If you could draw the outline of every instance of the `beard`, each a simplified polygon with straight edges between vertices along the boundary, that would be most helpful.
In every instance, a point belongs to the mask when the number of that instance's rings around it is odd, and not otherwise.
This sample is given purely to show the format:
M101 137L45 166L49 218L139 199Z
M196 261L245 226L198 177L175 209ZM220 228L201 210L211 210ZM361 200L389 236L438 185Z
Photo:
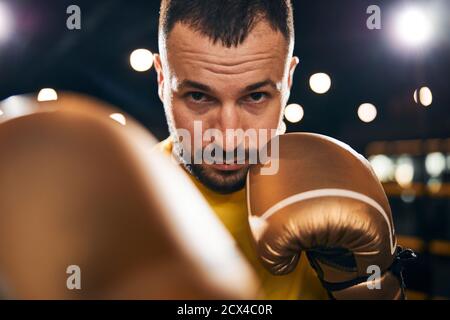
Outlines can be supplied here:
M187 154L183 153L183 144L177 139L175 139L174 144L173 153L176 159L184 166L186 170L201 182L205 186L214 191L223 194L228 194L240 190L245 187L247 173L249 169L249 164L245 164L241 169L229 171L219 170L215 168L210 164L203 163L199 164L194 163L194 156L186 158ZM244 150L244 159L249 159L249 150ZM226 152L222 151L224 155L222 159L226 159ZM231 152L237 155L237 149ZM203 153L203 150L198 150L197 153Z
M247 173L250 167L247 165L240 169L232 171L224 171L218 170L206 164L188 164L190 172L203 184L210 189L214 191L219 193L226 194L234 192L242 189L245 185Z
M184 167L187 171L208 188L216 192L223 194L227 194L238 191L245 187L246 179L250 165L248 163L238 170L226 171L216 169L209 164L196 164L194 161L194 155L183 151L186 149L175 128L172 116L166 111L166 117L168 121L169 132L173 138L173 146L172 153L176 161ZM249 151L248 149L244 151L244 158L249 160ZM238 148L232 151L233 154L237 154ZM222 159L226 159L226 152L222 151L224 155ZM204 150L197 150L198 154ZM187 150L191 150L189 146Z

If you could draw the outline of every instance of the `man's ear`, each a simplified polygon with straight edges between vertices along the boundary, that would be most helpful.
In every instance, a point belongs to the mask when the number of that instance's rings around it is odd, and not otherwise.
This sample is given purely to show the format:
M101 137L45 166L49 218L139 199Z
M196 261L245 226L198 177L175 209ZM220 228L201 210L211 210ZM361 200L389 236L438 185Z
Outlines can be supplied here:
M293 75L296 68L299 63L299 58L295 56L293 56L291 60L289 68L288 85L290 91L293 83Z
M158 90L158 94L161 101L164 103L164 99L163 97L164 89L163 91L164 85L164 77L162 65L161 60L161 58L159 54L154 54L154 63L155 69L157 73Z

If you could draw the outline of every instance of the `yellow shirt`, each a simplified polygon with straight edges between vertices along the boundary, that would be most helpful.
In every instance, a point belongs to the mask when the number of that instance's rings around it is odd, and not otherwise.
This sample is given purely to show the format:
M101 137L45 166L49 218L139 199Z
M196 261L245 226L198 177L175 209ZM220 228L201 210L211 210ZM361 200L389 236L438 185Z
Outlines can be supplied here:
M263 294L263 298L268 299L328 299L327 294L309 263L305 255L303 253L296 269L288 275L278 276L272 275L264 268L259 259L252 242L250 229L247 217L247 206L246 202L245 189L229 194L219 194L207 188L193 176L189 175L195 184L219 218L234 238L245 256L253 267L261 282ZM172 150L172 143L170 137L156 146L164 153L171 154Z

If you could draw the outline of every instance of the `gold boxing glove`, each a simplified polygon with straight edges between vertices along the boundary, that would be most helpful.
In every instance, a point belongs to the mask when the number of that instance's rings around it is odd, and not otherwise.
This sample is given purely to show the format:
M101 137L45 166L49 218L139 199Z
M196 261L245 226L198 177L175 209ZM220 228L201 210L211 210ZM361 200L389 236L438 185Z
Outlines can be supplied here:
M278 154L269 155L270 161L251 167L247 180L247 194L250 226L263 264L274 274L285 274L290 272L296 267L301 251L306 251L307 257L332 299L404 299L404 287L401 275L401 260L412 254L411 251L401 251L397 244L390 207L383 189L366 159L344 144L334 139L322 135L306 133L297 133L278 136L268 143L267 150L278 150ZM275 174L265 174L262 169L275 166L279 168ZM274 148L273 143L279 143Z

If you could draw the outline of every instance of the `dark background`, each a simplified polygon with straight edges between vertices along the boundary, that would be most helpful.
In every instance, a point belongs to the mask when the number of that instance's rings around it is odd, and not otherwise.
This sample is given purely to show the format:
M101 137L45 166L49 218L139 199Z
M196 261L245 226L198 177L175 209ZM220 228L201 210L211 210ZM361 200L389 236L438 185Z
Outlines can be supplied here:
M450 65L450 25L448 20L450 5L448 0L402 1L348 0L294 0L296 40L295 54L301 59L296 72L290 101L304 106L305 116L299 124L288 124L288 131L311 131L329 135L342 140L366 155L370 143L381 140L389 142L416 139L425 143L431 139L450 139L450 97L448 84ZM146 48L153 52L158 52L157 39L159 1L117 0L100 1L32 0L27 1L0 0L12 10L15 19L13 33L9 40L0 44L0 101L12 95L38 91L42 87L83 92L100 98L118 106L136 118L161 140L168 135L162 106L157 96L156 77L154 69L141 73L133 71L129 64L129 55L135 48ZM401 192L388 192L392 204L397 227L404 234L422 243L416 248L420 253L420 261L407 276L411 288L418 298L450 297L450 263L447 254L433 252L431 243L436 239L448 246L450 238L450 191L436 198L425 191L426 177L415 177L417 200L410 203L401 202ZM406 3L433 4L441 7L440 32L430 46L422 50L409 50L389 41L391 29L389 18L399 6ZM308 79L314 72L326 72L332 77L332 86L328 94L318 95L309 90ZM82 29L71 31L66 28L66 8L73 4L80 6L82 14ZM355 113L362 102L371 102L378 108L378 117L368 125L360 121ZM367 7L373 4L380 5L382 14L382 30L366 29ZM415 103L413 99L414 90L423 85L429 86L433 94L433 104L426 108ZM444 186L448 186L448 177L444 177ZM441 151L450 153L450 149Z
M400 50L389 42L389 15L402 1L347 0L337 1L324 0L308 1L294 1L296 36L295 54L300 58L300 65L296 72L290 102L300 103L304 107L305 117L299 124L289 125L288 131L313 131L330 135L349 143L360 150L370 141L381 139L399 139L445 137L450 136L449 98L448 85L450 65L449 23L442 25L445 32L441 39L424 52ZM99 97L120 107L143 123L160 139L168 135L162 107L157 95L154 69L143 73L134 72L129 65L129 54L136 48L146 48L153 52L158 52L157 39L159 1L116 0L100 1L1 0L11 7L16 17L14 35L10 40L0 46L0 100L12 95L39 90L43 87L80 91ZM332 78L332 87L326 95L318 95L309 90L308 79L314 72L327 72ZM80 5L82 15L82 30L69 31L66 27L66 7L72 4ZM370 30L366 28L366 8L373 3L379 5L382 12L382 30ZM421 85L426 85L432 89L434 102L430 108L419 107L412 99L413 91ZM370 124L363 124L356 116L357 107L364 102L372 102L378 110L378 118ZM448 1L440 0L444 8L449 8ZM431 3L428 0L407 2Z

